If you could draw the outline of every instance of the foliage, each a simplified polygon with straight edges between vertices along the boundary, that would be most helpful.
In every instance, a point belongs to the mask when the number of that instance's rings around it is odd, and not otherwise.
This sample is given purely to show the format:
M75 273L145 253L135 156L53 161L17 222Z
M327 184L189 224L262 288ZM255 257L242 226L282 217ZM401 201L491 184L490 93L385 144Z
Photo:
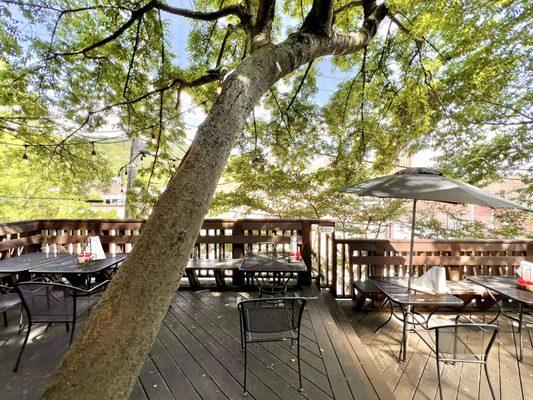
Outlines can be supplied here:
M508 210L498 210L494 212L494 222L485 223L479 220L472 220L467 209L459 206L447 206L439 205L437 206L429 207L421 213L417 219L417 224L416 233L418 237L437 239L455 238L459 239L463 238L480 239L515 238L532 238L532 232L527 230L527 226L531 226L531 219L527 212L519 212Z
M521 200L528 203L531 195L530 156L533 145L531 130L531 89L528 22L533 7L529 1L437 1L428 6L425 1L391 0L387 4L393 17L384 20L377 36L364 52L318 60L286 77L261 100L241 137L228 166L223 182L231 182L231 192L222 183L213 203L212 215L237 209L244 213L259 212L277 216L352 218L360 223L399 218L400 207L393 201L386 204L377 217L366 212L360 199L336 194L337 188L396 170L403 159L421 150L435 150L438 167L450 176L483 186L510 174L523 177L524 189ZM44 1L0 5L2 24L0 35L2 73L0 83L14 90L2 91L2 129L25 143L56 143L61 137L65 144L52 152L48 146L29 148L50 160L51 170L66 167L73 173L58 185L67 188L79 175L79 181L70 189L74 194L87 177L81 172L89 170L78 160L87 156L91 148L67 146L79 137L109 126L130 136L144 138L149 154L140 166L138 177L128 195L134 216L146 216L188 147L184 125L182 98L186 92L201 109L207 111L217 96L218 77L196 87L190 82L213 71L227 71L237 66L250 48L237 16L230 15L219 21L192 21L186 50L177 48L170 37L172 17L155 9L147 13L111 42L85 52L78 52L117 29L141 3L132 1L72 2ZM299 28L312 2L287 0L279 4L271 33L275 42ZM362 18L362 8L346 0L335 2L335 32L351 33ZM327 101L317 101L324 84L323 74L334 74L339 83ZM221 8L219 0L195 0L192 8L203 11ZM506 235L518 230L520 216L506 218L509 229L492 233ZM90 11L70 12L59 17L58 9L95 5ZM117 171L107 170L99 180L101 184ZM32 117L24 126L16 121L19 116ZM35 26L37 33L27 33L26 25ZM225 6L239 3L230 0Z

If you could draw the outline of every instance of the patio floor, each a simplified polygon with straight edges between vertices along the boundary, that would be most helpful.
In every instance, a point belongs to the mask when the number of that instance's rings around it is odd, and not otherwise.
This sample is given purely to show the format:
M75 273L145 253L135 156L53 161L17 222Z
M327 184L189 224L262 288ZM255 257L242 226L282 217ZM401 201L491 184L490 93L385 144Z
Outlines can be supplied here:
M399 363L397 359L401 334L401 325L394 320L379 332L373 332L388 317L388 312L376 311L351 311L351 301L338 301L341 307L376 366L379 374L397 399L438 399L437 386L436 363L428 348L417 335L411 335L406 363ZM497 395L503 400L533 399L533 333L526 329L524 333L524 362L517 362L516 355L515 337L518 343L518 336L512 333L510 320L501 316L498 321L500 328L500 334L489 356L489 373ZM444 399L491 399L490 391L481 366L470 364L445 365L442 375ZM493 313L472 312L470 317L479 322L490 319ZM442 315L431 318L437 323L453 322L453 315Z
M308 302L302 324L301 351L304 393L299 392L295 349L291 349L288 343L263 343L249 346L249 396L242 396L243 358L239 342L239 325L236 302L238 296L249 297L248 293L199 291L179 291L174 298L152 349L133 392L132 399L233 399L241 398L258 399L314 399L318 400L337 399L364 399L393 398L388 388L373 380L379 374L373 364L367 364L369 357L364 351L355 352L352 343L354 330L343 331L330 307L337 307L336 312L341 312L334 301L328 300L314 288L302 291L300 295L317 298ZM68 338L64 325L54 325L45 332L43 326L33 338L26 349L18 374L11 372L23 335L16 335L16 313L10 313L10 328L0 330L0 393L6 398L35 399L45 386L49 376L67 348Z

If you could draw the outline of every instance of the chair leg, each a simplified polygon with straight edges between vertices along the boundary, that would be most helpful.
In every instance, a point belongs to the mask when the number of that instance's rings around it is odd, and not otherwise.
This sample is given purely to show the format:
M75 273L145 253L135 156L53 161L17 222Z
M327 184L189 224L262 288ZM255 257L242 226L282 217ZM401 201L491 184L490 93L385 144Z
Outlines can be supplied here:
M73 320L71 329L70 336L69 346L71 345L74 337L75 327L75 320ZM67 325L68 327L68 324Z
M28 326L26 335L19 353L13 372L17 372L21 359L22 355L26 345L29 338L30 333L31 329L31 323L29 323Z
M518 333L519 344L518 348L519 346L518 352L519 350L518 357L518 361L522 362L523 360L523 347L522 334L523 328L522 330L523 322L523 308L522 303L520 303L519 308L519 312L518 329L517 333Z
M496 400L496 395L495 397L494 389L490 380L490 378L488 372L488 364L486 361L484 364L485 373L491 394L493 399Z
M239 316L240 328L240 337L241 351L244 351L245 347L244 346L244 340L245 342L243 326L242 316Z
M8 325L7 312L6 314L5 310L3 313L4 325L6 328Z
M247 388L247 347L246 342L244 342L244 390L243 395L248 395Z
M298 366L299 384L299 391L303 391L302 380L301 370L300 351L300 346L299 337L297 340L297 358Z
M23 327L23 307L21 306L19 321L19 324L18 335L20 335L22 331Z

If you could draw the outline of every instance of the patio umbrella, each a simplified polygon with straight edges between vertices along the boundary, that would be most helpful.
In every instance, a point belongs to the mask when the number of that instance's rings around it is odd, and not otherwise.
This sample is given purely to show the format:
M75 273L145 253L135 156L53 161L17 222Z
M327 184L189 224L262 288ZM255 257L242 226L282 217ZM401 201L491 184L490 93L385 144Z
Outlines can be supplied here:
M492 208L509 208L529 211L533 211L529 208L477 188L471 185L454 180L446 177L436 170L428 168L407 168L394 174L377 178L353 185L347 186L338 190L339 192L354 193L360 196L370 196L386 198L394 198L413 199L410 248L408 290L411 286L411 274L413 257L414 235L416 216L417 200L425 200L456 204L472 204L486 206Z

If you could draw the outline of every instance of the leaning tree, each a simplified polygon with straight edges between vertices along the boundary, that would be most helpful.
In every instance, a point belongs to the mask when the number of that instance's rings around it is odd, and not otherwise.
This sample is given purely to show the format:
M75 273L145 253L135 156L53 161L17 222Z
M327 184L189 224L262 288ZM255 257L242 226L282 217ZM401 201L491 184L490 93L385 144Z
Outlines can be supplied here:
M151 1L132 12L130 18L109 36L85 48L69 53L87 53L114 40L152 10L159 10L195 19L208 21L233 15L239 17L239 25L232 29L243 29L248 37L249 53L236 68L224 77L221 92L198 130L194 140L153 209L132 252L126 260L82 332L63 360L43 398L47 399L84 398L127 398L156 336L163 317L178 286L191 251L232 148L254 106L277 81L306 63L322 56L348 54L362 50L376 33L379 25L388 13L387 5L371 1L356 2L365 11L360 30L350 35L335 34L332 27L334 2L330 0L318 0L314 2L299 31L293 33L279 44L272 43L270 37L276 6L275 0L263 0L255 7L253 2L228 6L212 12L202 12L179 9L158 1ZM219 79L222 71L217 70L190 83L180 78L167 84L201 84L204 80Z
M122 110L122 119L130 134L149 131L153 141L153 164L148 170L148 184L160 174L157 165L166 164L171 176L145 224L138 241L83 330L62 361L43 397L47 399L128 398L176 289L226 163L236 142L246 136L248 118L268 91L270 105L280 111L278 124L264 132L275 132L277 142L291 123L306 127L305 105L297 104L298 91L305 89L305 78L313 74L316 59L331 55L339 68L360 63L358 74L343 83L326 108L322 119L335 138L318 144L336 148L332 163L339 183L350 178L369 152L385 169L398 150L416 142L434 129L440 134L433 138L451 159L457 149L475 148L479 139L475 126L488 130L500 123L507 126L504 137L527 136L527 126L533 121L527 110L527 63L526 29L531 6L527 1L434 2L395 0L385 3L372 0L339 0L289 1L277 5L275 0L216 1L198 0L198 10L181 9L161 1L117 1L86 3L2 0L1 17L11 13L4 7L19 7L26 19L39 21L40 15L56 15L49 23L50 42L40 42L31 49L37 51L19 60L18 69L25 71L12 82L29 82L42 93L42 114L61 108L79 127L69 128L56 144L46 147L50 161L70 158L69 142L87 127L100 127L109 111ZM195 89L198 100L211 107L177 168L172 168L165 141L183 126L172 116L173 102L179 105L182 91ZM162 15L177 15L192 20L195 65L185 68L175 65L162 39L166 26ZM46 115L33 118L1 115L1 130L28 141L36 139L31 130L54 129L56 120ZM0 67L28 48L13 46L19 30L0 28L0 44L11 49L0 57ZM272 87L307 63L299 81L293 81L294 91L283 105ZM524 156L510 160L504 156L489 160L491 164L518 163ZM21 109L35 112L35 101ZM513 151L510 140L503 140L507 152ZM300 115L288 117L288 110L299 109ZM37 54L42 62L29 69ZM397 60L394 65L387 64L388 57ZM207 38L205 47L197 38ZM315 112L306 112L310 122ZM299 20L296 30L290 25ZM251 161L259 161L255 152Z

